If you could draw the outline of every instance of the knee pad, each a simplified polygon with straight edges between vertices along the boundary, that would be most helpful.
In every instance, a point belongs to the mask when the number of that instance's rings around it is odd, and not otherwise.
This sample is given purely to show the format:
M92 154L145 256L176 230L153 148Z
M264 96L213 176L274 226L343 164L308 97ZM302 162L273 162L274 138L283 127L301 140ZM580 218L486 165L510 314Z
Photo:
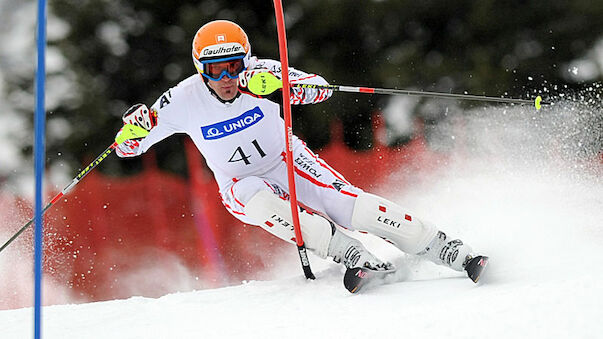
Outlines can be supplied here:
M261 227L275 236L291 243L295 243L295 235L291 210L290 203L267 191L259 191L249 200L244 209L246 215L255 221ZM325 218L317 214L311 213L299 207L299 218L302 235L307 248L311 250L322 259L327 257L330 241L335 230L335 225Z
M352 219L352 227L357 230L364 231L383 238L391 242L402 251L411 254L416 254L422 252L436 236L437 230L433 225L423 222L396 204L388 200L372 194L362 192L356 199Z
M251 177L246 177L239 180L233 184L231 194L233 198L238 200L242 204L246 205L257 192L262 190L269 191L270 187L263 179L253 176L249 176Z

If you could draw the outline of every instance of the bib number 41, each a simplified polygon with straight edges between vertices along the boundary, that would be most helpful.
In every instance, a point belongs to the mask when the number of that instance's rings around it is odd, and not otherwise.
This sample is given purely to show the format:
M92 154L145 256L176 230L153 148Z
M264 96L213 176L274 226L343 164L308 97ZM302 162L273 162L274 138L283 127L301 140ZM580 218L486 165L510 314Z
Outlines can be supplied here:
M250 165L251 163L248 159L253 156L251 155L247 155L243 150L241 146L238 146L235 150L233 154L231 156L228 162L233 162L244 161L245 165ZM256 139L252 140L252 144L255 148L257 152L260 156L262 158L266 156L266 154L260 146Z

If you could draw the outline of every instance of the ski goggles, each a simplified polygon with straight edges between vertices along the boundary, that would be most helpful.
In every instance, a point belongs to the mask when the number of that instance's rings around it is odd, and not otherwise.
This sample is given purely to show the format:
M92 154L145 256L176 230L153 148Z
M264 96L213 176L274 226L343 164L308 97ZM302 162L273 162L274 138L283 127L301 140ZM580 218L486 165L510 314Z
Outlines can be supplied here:
M241 72L245 69L244 60L245 55L239 56L211 60L205 61L200 61L203 66L203 70L202 75L208 79L215 81L219 81L225 76L235 80Z

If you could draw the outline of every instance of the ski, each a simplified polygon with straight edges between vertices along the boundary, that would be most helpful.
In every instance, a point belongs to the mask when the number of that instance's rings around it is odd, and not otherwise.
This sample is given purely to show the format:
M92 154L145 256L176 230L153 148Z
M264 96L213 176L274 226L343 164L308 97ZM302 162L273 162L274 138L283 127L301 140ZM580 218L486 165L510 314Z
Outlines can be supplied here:
M469 261L465 266L465 270L470 278L474 283L478 283L482 273L486 267L488 263L489 259L487 256L477 256L469 260Z
M353 268L348 268L345 273L343 281L345 288L351 293L357 293L368 287L381 285L399 281L399 278L396 278L397 269L383 270L375 270L364 267L357 267ZM464 268L468 276L474 283L478 283L489 261L489 257L480 255L472 258L468 261Z
M357 293L367 286L373 286L385 284L391 281L395 281L394 276L396 269L384 270L375 270L364 267L356 267L354 268L348 268L344 276L343 282L346 289L351 293ZM393 279L387 279L391 277Z

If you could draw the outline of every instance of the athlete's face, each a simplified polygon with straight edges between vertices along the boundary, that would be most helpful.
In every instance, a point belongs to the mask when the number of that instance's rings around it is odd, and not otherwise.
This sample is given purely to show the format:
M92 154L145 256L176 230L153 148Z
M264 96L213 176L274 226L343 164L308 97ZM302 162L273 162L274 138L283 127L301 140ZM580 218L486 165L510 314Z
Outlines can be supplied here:
M238 90L238 78L234 79L229 78L228 76L224 76L223 78L217 81L212 80L208 80L208 85L222 100L227 101L234 99L236 97Z

